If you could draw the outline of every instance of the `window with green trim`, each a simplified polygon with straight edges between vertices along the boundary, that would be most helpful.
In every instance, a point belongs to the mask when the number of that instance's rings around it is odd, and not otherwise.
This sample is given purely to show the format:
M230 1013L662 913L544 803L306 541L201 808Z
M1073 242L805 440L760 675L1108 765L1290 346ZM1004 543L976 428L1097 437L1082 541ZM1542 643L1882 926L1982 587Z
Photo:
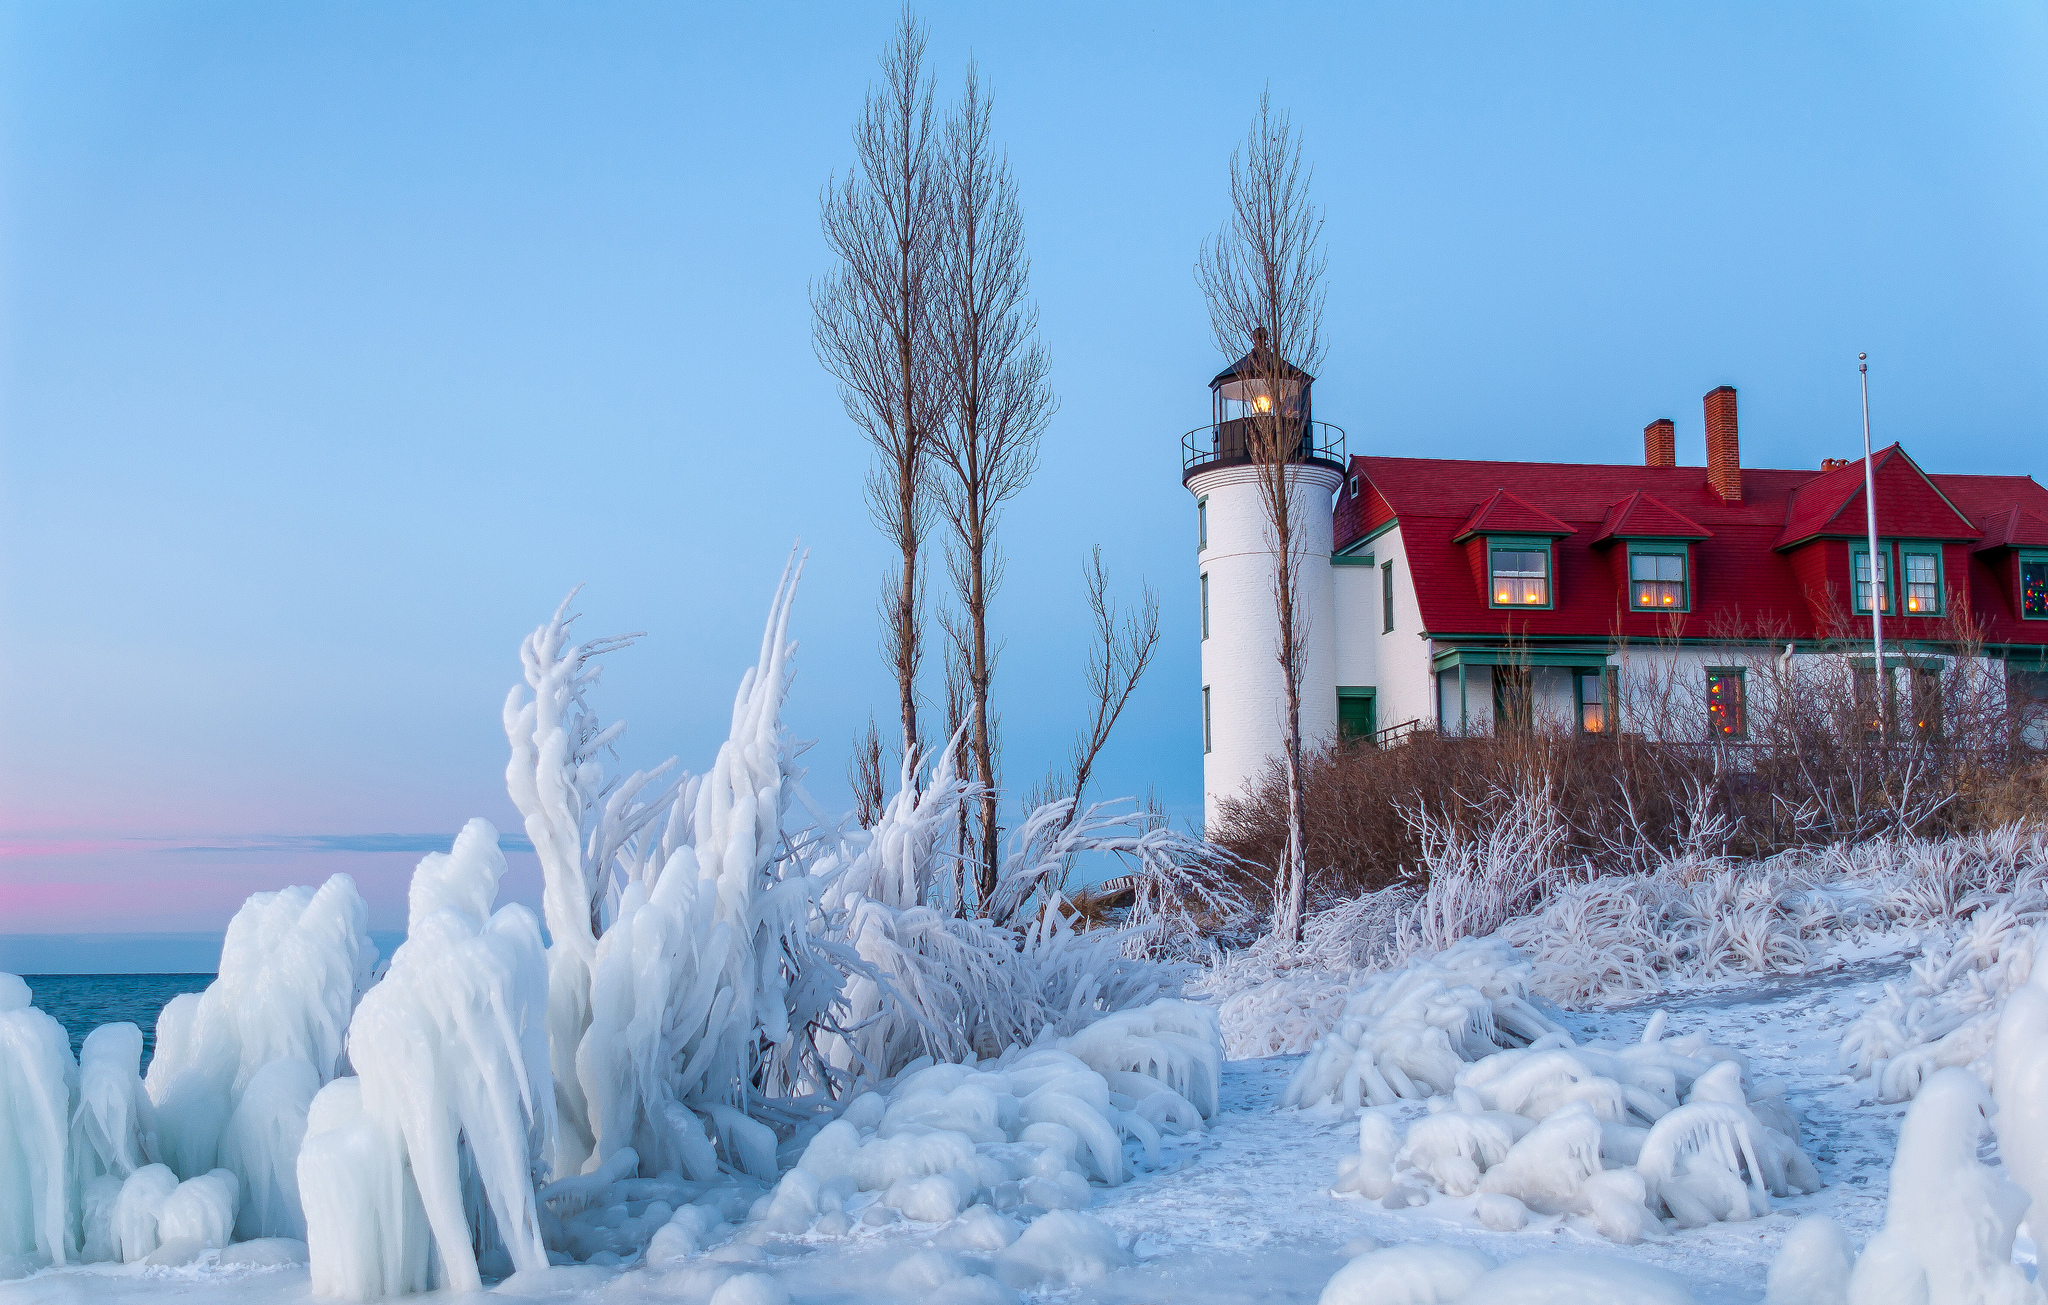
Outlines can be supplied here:
M1206 549L1207 543L1207 498L1203 497L1198 500L1198 551Z
M2021 553L2019 560L2020 608L2023 619L2048 619L2048 552Z
M1630 546L1628 562L1630 606L1636 610L1658 610L1685 611L1689 609L1687 554L1683 547L1663 548Z
M1393 632L1395 628L1394 564L1391 560L1382 564L1381 569L1382 582L1383 632Z
M1602 671L1574 671L1579 717L1579 726L1581 733L1600 734L1608 732L1613 719L1611 706L1613 695L1608 672Z
M1205 685L1202 690L1202 734L1203 752L1207 755L1212 749L1211 708L1211 689Z
M1746 737L1746 692L1744 668L1708 667L1706 671L1707 689L1707 721L1709 737L1717 739L1738 739Z
M1902 545L1900 549L1900 567L1903 584L1904 612L1909 615L1939 615L1942 610L1942 557L1938 546L1923 547Z
M1548 607L1552 605L1551 544L1546 540L1502 540L1489 540L1490 604L1495 607Z
M1207 640L1210 632L1209 576L1203 572L1200 577L1200 635L1202 640Z
M1854 610L1858 615L1871 613L1872 579L1871 557L1867 545L1852 545L1851 558ZM1877 581L1879 588L1878 612L1888 615L1894 611L1892 577L1889 562L1889 546L1881 544L1877 560Z

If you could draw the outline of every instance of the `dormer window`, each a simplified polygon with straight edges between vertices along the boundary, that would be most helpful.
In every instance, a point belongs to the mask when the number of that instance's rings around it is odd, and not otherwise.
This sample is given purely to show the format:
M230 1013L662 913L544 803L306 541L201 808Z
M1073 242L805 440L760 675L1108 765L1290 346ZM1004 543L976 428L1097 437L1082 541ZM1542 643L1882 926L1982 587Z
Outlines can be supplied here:
M1546 608L1552 606L1551 585L1551 546L1548 540L1490 540L1490 600L1493 607Z
M1650 549L1632 546L1629 553L1629 601L1632 609L1640 611L1685 611L1689 609L1687 555L1683 548Z
M1359 496L1361 487L1360 479L1357 475L1353 475L1348 478L1348 489L1349 497L1355 500Z

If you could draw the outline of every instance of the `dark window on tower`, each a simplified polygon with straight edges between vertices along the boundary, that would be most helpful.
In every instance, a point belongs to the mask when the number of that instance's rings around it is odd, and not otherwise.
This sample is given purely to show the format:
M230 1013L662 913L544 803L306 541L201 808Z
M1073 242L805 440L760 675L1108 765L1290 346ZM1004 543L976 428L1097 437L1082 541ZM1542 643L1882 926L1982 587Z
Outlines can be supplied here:
M1202 690L1202 730L1203 750L1205 754L1210 752L1212 747L1211 714L1211 689L1205 686Z
M1208 639L1210 632L1210 607L1209 598L1210 592L1208 575L1204 572L1200 578L1200 633L1203 640Z
M1394 563L1389 561L1382 564L1383 632L1392 632L1395 627L1394 584Z

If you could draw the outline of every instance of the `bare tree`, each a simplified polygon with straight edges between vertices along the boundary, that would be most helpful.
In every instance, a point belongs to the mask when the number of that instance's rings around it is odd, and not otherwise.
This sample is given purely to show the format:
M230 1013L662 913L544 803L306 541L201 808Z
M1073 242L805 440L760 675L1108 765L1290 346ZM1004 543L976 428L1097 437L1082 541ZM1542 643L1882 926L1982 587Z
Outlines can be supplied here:
M856 738L854 750L848 765L848 780L854 796L856 818L861 828L872 828L881 818L886 804L881 762L882 750L878 731L872 716L865 736Z
M1072 802L1058 828L1064 830L1082 810L1081 800L1097 759L1155 653L1160 636L1156 593L1147 584L1137 611L1121 614L1110 592L1098 545L1084 571L1095 635L1086 674L1093 708L1087 730L1075 740L1067 769L1055 772L1025 801L1028 808L1038 808L1064 799Z
M1308 626L1300 592L1306 557L1303 512L1317 509L1291 492L1305 445L1311 443L1304 402L1306 375L1319 367L1326 258L1318 246L1323 218L1308 196L1312 172L1303 162L1301 140L1286 113L1273 111L1269 92L1263 93L1247 139L1232 155L1230 167L1231 214L1217 235L1203 246L1196 268L1217 344L1227 358L1245 348L1251 398L1245 424L1246 453L1255 467L1269 545L1275 558L1273 588L1278 630L1275 652L1284 679L1283 764L1287 787L1288 831L1283 861L1276 869L1275 934L1299 941L1305 904L1305 826L1300 693Z
M953 533L948 558L960 610L947 621L967 683L972 771L981 790L975 880L977 898L986 901L995 888L1000 865L995 733L989 701L995 650L990 647L986 621L989 602L1001 579L1002 561L995 534L1001 505L1024 488L1036 468L1038 439L1056 407L1047 382L1048 360L1035 339L1036 311L1028 297L1029 264L1014 176L992 144L990 105L970 64L962 102L945 126L943 222L935 319L938 354L948 389L948 418L935 435L932 454L943 469L935 492L939 510Z
M812 289L814 345L822 364L838 378L846 411L874 445L879 456L865 486L876 523L901 551L901 568L883 590L884 652L898 679L903 752L911 756L919 747L916 685L921 658L923 605L920 548L930 521L929 449L943 415L945 388L940 369L933 322L944 202L932 82L922 71L926 32L905 7L894 39L882 57L882 83L870 91L853 132L856 162L842 183L836 176L821 196L821 225L839 265Z

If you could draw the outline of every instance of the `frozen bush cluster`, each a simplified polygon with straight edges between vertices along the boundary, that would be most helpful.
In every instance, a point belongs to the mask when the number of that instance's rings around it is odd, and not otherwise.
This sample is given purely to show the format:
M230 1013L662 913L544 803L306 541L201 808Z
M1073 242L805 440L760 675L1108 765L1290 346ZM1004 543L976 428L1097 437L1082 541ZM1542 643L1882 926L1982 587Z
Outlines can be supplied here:
M1590 877L1558 864L1539 874L1482 841L1449 834L1433 845L1438 859L1427 868L1433 897L1403 883L1311 914L1298 947L1266 941L1215 966L1197 987L1219 1002L1226 1048L1238 1057L1302 1052L1334 1027L1352 990L1368 975L1457 939L1497 933L1530 960L1529 992L1566 1007L1624 1004L1649 999L1675 985L1808 968L1829 945L1904 930L1920 931L1930 939L1930 961L1897 999L1854 1036L1860 1045L1845 1058L1858 1072L1956 1032L1983 1010L1976 985L2021 982L2026 962L1998 964L1998 956L2032 947L2011 926L2030 926L2048 914L2048 831L2015 825L1994 832L1941 839L1879 838L1864 843L1788 851L1754 863L1687 854L1643 873ZM1980 1024L1945 1050L1941 1064L1967 1063L1982 1056L1989 1030ZM1534 884L1537 898L1527 913L1503 920L1498 903L1526 898ZM1540 840L1525 839L1511 851L1524 858L1542 850Z
M1051 802L1025 815L988 901L958 901L950 841L963 809L982 795L951 772L952 748L904 763L901 788L872 829L851 829L816 812L781 714L792 671L788 621L801 566L793 560L776 592L755 664L741 679L727 740L701 776L662 766L617 776L604 763L623 727L600 722L589 701L603 655L630 640L573 641L567 604L522 645L523 681L506 700L507 786L542 868L544 921L495 899L505 867L494 829L479 819L413 874L407 939L376 982L365 907L349 879L252 896L229 927L216 982L165 1007L147 1080L134 1025L96 1029L78 1057L20 980L0 975L0 1277L87 1258L181 1264L241 1241L247 1264L310 1259L315 1293L356 1300L540 1274L568 1260L605 1264L706 1243L721 1225L787 1221L790 1165L853 1130L857 1152L917 1151L961 1160L844 1194L908 1217L952 1217L977 1202L1025 1214L1088 1205L1088 1181L1121 1182L1126 1138L1156 1154L1161 1134L1192 1129L1216 1109L1222 1051L1213 1014L1175 999L1191 966L1168 960L1190 911L1231 906L1211 847L1129 807ZM1118 857L1142 884L1141 908L1120 927L1078 929L1060 895L1068 868L1082 855ZM836 1117L850 1105L893 1115L858 1126Z
M1310 1051L1289 1085L1282 1104L1362 1107L1359 1150L1340 1164L1337 1187L1398 1210L1442 1197L1470 1201L1473 1213L1487 1226L1512 1232L1534 1218L1582 1217L1601 1235L1621 1243L1639 1242L1655 1218L1688 1228L1766 1215L1771 1197L1817 1191L1821 1181L1799 1144L1799 1122L1780 1095L1748 1081L1744 1059L1697 1036L1667 1037L1661 1012L1636 1044L1579 1043L1526 1000L1527 965L1499 939L1462 941L1437 956L1373 978L1348 1003L1335 1031ZM1424 1102L1427 1112L1414 1119L1405 1102Z
M314 1093L351 1067L344 1044L351 1013L370 983L376 952L367 935L367 910L348 875L335 875L318 890L301 887L256 894L239 910L227 929L217 978L203 993L178 996L158 1016L156 1053L145 1081L140 1071L143 1035L129 1022L94 1029L75 1062L60 1024L30 1004L30 990L15 976L0 976L0 1278L14 1267L109 1260L178 1265L239 1238L297 1246L306 1233L295 1164Z

